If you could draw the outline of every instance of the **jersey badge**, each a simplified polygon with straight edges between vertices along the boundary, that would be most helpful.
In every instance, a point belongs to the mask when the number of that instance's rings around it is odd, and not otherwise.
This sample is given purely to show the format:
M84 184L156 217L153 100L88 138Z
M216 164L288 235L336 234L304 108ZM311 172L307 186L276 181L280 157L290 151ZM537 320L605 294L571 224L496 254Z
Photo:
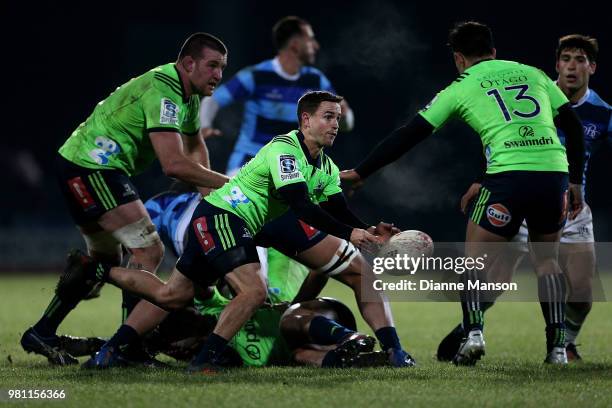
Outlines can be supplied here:
M166 98L162 98L161 102L160 117L159 123L169 125L178 125L179 123L178 117L179 107L175 103L170 100Z

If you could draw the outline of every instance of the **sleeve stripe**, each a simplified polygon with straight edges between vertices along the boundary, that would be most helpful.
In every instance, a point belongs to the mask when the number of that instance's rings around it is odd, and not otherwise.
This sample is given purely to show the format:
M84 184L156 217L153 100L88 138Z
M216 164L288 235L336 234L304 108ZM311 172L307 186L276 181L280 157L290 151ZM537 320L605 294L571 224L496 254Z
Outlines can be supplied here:
M179 129L175 127L155 127L146 129L147 134L148 133L161 132L172 132L181 133L180 129Z

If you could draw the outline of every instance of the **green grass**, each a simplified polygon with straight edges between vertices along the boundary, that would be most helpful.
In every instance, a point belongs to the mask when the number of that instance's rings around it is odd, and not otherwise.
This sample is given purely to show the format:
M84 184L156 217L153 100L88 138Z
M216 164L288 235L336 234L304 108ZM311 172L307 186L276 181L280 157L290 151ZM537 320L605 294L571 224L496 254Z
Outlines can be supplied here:
M440 406L466 402L476 406L564 406L574 403L592 406L610 406L612 402L612 358L610 354L612 331L612 303L596 303L580 338L585 363L560 368L543 366L544 350L543 320L537 303L500 303L487 313L487 355L477 367L459 368L435 361L434 355L438 342L459 319L459 306L451 303L393 303L396 325L406 348L415 356L420 366L414 369L330 370L303 368L240 369L210 377L184 375L181 365L169 370L114 369L101 372L87 372L74 367L52 368L39 356L26 354L18 344L22 332L38 318L50 299L56 280L54 276L34 277L0 277L0 389L65 389L68 397L63 402L51 404L85 407L134 406L274 407L331 406L368 407L375 406ZM120 315L120 292L112 287L104 287L101 298L82 303L60 328L60 332L84 336L110 336L118 326ZM354 307L350 291L337 285L330 285L325 295L337 297ZM30 401L31 405L40 406L41 401Z

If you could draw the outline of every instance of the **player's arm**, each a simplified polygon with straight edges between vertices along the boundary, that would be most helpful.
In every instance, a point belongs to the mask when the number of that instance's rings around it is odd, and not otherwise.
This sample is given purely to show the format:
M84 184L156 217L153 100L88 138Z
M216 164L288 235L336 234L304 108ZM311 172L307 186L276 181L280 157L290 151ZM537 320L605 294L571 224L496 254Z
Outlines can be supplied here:
M187 183L203 187L219 188L229 180L227 176L213 171L205 167L199 162L194 161L189 158L188 153L184 147L181 136L178 132L166 131L154 131L149 133L149 137L161 165L162 169L167 176L179 179ZM193 154L206 156L207 161L207 155L201 147L199 149L194 147L197 153Z
M584 166L585 153L584 140L584 131L581 122L569 103L566 103L557 109L558 113L555 119L556 125L563 131L566 136L566 151L569 164L569 186L571 197L571 206L570 219L573 219L581 211L583 206L582 195L582 177Z
M183 145L185 149L187 157L191 160L204 166L205 168L210 169L210 165L209 152L205 141L201 133L199 132L193 135L182 135ZM207 196L214 188L198 186L197 189L203 196Z
M368 243L377 243L378 239L363 229L354 228L339 221L309 199L306 182L297 182L280 187L277 191L293 211L299 219L318 229L340 238L350 241L358 247Z
M353 170L346 171L341 173L341 179L355 182L363 180L381 168L395 161L423 140L433 133L434 127L418 113L409 123L395 130L377 145L371 153Z
M206 97L201 101L200 108L200 119L201 125L200 134L205 139L209 137L217 136L221 136L221 131L213 127L213 122L219 110L224 107L244 100L253 94L254 90L254 81L251 68L247 68L240 71L226 83L219 87L212 96Z

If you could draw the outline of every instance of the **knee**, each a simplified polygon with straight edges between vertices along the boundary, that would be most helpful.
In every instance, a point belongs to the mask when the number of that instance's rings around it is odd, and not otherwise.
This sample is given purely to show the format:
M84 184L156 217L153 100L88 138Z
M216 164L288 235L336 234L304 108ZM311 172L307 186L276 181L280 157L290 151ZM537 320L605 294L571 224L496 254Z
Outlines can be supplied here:
M187 306L189 299L190 301L191 296L187 296L176 291L170 289L165 286L159 291L156 296L155 303L162 308L169 311L173 311L182 309Z

